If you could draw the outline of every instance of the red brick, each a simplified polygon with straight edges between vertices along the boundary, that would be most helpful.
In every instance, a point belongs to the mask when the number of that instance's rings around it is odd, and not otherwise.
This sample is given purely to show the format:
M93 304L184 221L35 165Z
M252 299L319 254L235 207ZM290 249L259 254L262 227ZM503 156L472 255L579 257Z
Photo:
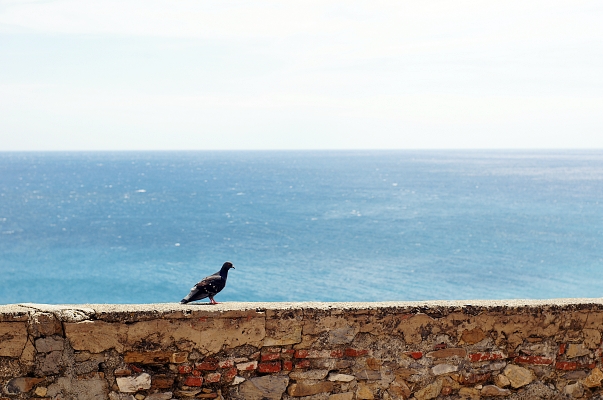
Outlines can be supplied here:
M249 362L237 364L236 368L239 370L252 371L256 369L257 369L258 363L257 361L253 361Z
M563 343L559 345L558 356L563 355L565 353L567 346L567 344L565 343Z
M214 361L205 361L198 364L196 364L195 369L200 370L214 370L218 369L218 363Z
M310 368L310 360L301 360L295 364L295 368L299 369Z
M295 349L284 349L283 348L282 353L290 354L294 354L295 353Z
M273 361L269 362L261 363L258 366L258 371L261 373L269 373L280 372L281 370L281 362L279 361Z
M434 346L434 350L440 350L445 349L447 348L447 344L445 343L441 343L439 344L438 344Z
M220 373L210 373L206 375L204 380L205 380L206 383L216 383L220 381L221 375Z
M202 375L201 371L197 370L193 370L192 373L192 375L197 377Z
M231 368L234 366L234 360L225 360L218 363L218 367L222 369L226 369Z
M578 365L578 363L576 362L557 362L555 365L556 370L572 371L577 369Z
M486 361L499 360L504 358L504 355L502 353L490 352L485 352L483 353L470 353L468 356L471 362L477 362Z
M283 365L282 369L285 371L291 371L293 367L293 363L290 361L283 361Z
M296 352L295 350L294 357L297 358L307 358L309 353L307 350L297 350Z
M201 387L203 383L203 378L201 377L196 377L190 376L186 378L183 385L197 387Z
M541 356L519 356L514 359L515 362L520 363L526 364L541 365L548 365L553 364L553 360L552 359Z
M415 352L406 352L405 354L411 357L416 360L421 358L423 357L423 353L419 351Z
M268 361L279 360L281 355L280 353L267 353L261 355L261 361L263 362Z
M363 356L368 354L370 352L367 350L361 350L350 348L346 348L344 352L344 355L348 357L358 357Z
M238 372L237 373L237 368L235 368L233 367L226 371L222 376L225 382L230 382L234 379Z
M444 388L443 386L440 393L445 396L447 396L451 394L452 392L452 387L448 386L445 386Z
M588 364L580 364L580 368L594 369L596 367L596 363L592 363Z
M343 350L332 350L330 353L330 357L333 358L342 358L344 354Z
M151 387L154 389L167 389L172 387L174 382L174 378L169 376L163 375L154 375L152 378L152 383Z
M192 367L189 365L180 365L178 368L179 373L182 374L187 374L191 372L192 371Z

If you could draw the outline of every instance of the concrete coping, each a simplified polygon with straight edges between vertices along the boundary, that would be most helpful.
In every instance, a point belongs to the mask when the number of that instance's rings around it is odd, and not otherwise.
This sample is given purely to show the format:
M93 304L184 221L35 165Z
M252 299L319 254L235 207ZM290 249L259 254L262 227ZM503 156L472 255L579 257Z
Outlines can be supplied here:
M292 311L371 313L436 313L465 312L498 311L524 309L540 310L550 308L558 310L603 310L603 298L569 298L565 299L552 299L534 300L524 299L490 300L420 301L405 302L401 301L375 302L227 302L216 305L205 303L196 303L183 305L178 303L134 304L74 304L58 305L27 303L0 305L0 321L19 320L18 316L27 319L27 315L41 312L54 314L59 320L67 322L78 322L86 320L124 318L133 320L151 318L189 318L201 315L220 317L235 317L245 315Z

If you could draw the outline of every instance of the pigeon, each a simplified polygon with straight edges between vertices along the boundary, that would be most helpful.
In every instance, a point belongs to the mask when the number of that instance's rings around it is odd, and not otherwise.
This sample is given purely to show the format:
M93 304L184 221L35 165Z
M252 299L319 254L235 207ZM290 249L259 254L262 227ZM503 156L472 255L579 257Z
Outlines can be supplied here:
M230 262L225 262L219 271L214 274L204 278L194 286L186 297L179 302L183 304L209 297L210 301L210 304L219 304L214 300L214 296L222 290L225 286L229 269L234 268L233 264Z

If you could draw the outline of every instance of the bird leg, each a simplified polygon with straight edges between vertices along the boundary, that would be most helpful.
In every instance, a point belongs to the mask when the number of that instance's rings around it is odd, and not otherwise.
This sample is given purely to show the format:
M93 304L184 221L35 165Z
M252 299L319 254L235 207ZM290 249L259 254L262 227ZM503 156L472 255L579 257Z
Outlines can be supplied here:
M213 297L210 296L209 298L210 300L210 304L216 305L214 304L221 304L217 302L216 302Z

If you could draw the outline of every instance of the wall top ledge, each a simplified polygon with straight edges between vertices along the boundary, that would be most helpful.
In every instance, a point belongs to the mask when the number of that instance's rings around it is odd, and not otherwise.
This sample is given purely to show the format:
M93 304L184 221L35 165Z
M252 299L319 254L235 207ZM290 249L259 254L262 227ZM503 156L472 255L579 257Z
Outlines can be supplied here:
M390 312L409 313L446 314L452 312L465 312L476 313L486 311L497 311L524 309L536 311L544 309L593 310L603 310L603 298L572 298L564 299L527 300L523 299L497 300L418 301L406 302L399 301L377 302L227 302L216 305L204 303L182 305L177 303L135 304L78 304L56 305L27 303L0 305L0 321L12 321L27 320L29 315L37 313L52 313L60 320L67 322L79 322L87 320L133 320L163 318L188 318L202 316L224 317L259 316L267 312L274 313L291 311L306 312L317 312L386 313Z

